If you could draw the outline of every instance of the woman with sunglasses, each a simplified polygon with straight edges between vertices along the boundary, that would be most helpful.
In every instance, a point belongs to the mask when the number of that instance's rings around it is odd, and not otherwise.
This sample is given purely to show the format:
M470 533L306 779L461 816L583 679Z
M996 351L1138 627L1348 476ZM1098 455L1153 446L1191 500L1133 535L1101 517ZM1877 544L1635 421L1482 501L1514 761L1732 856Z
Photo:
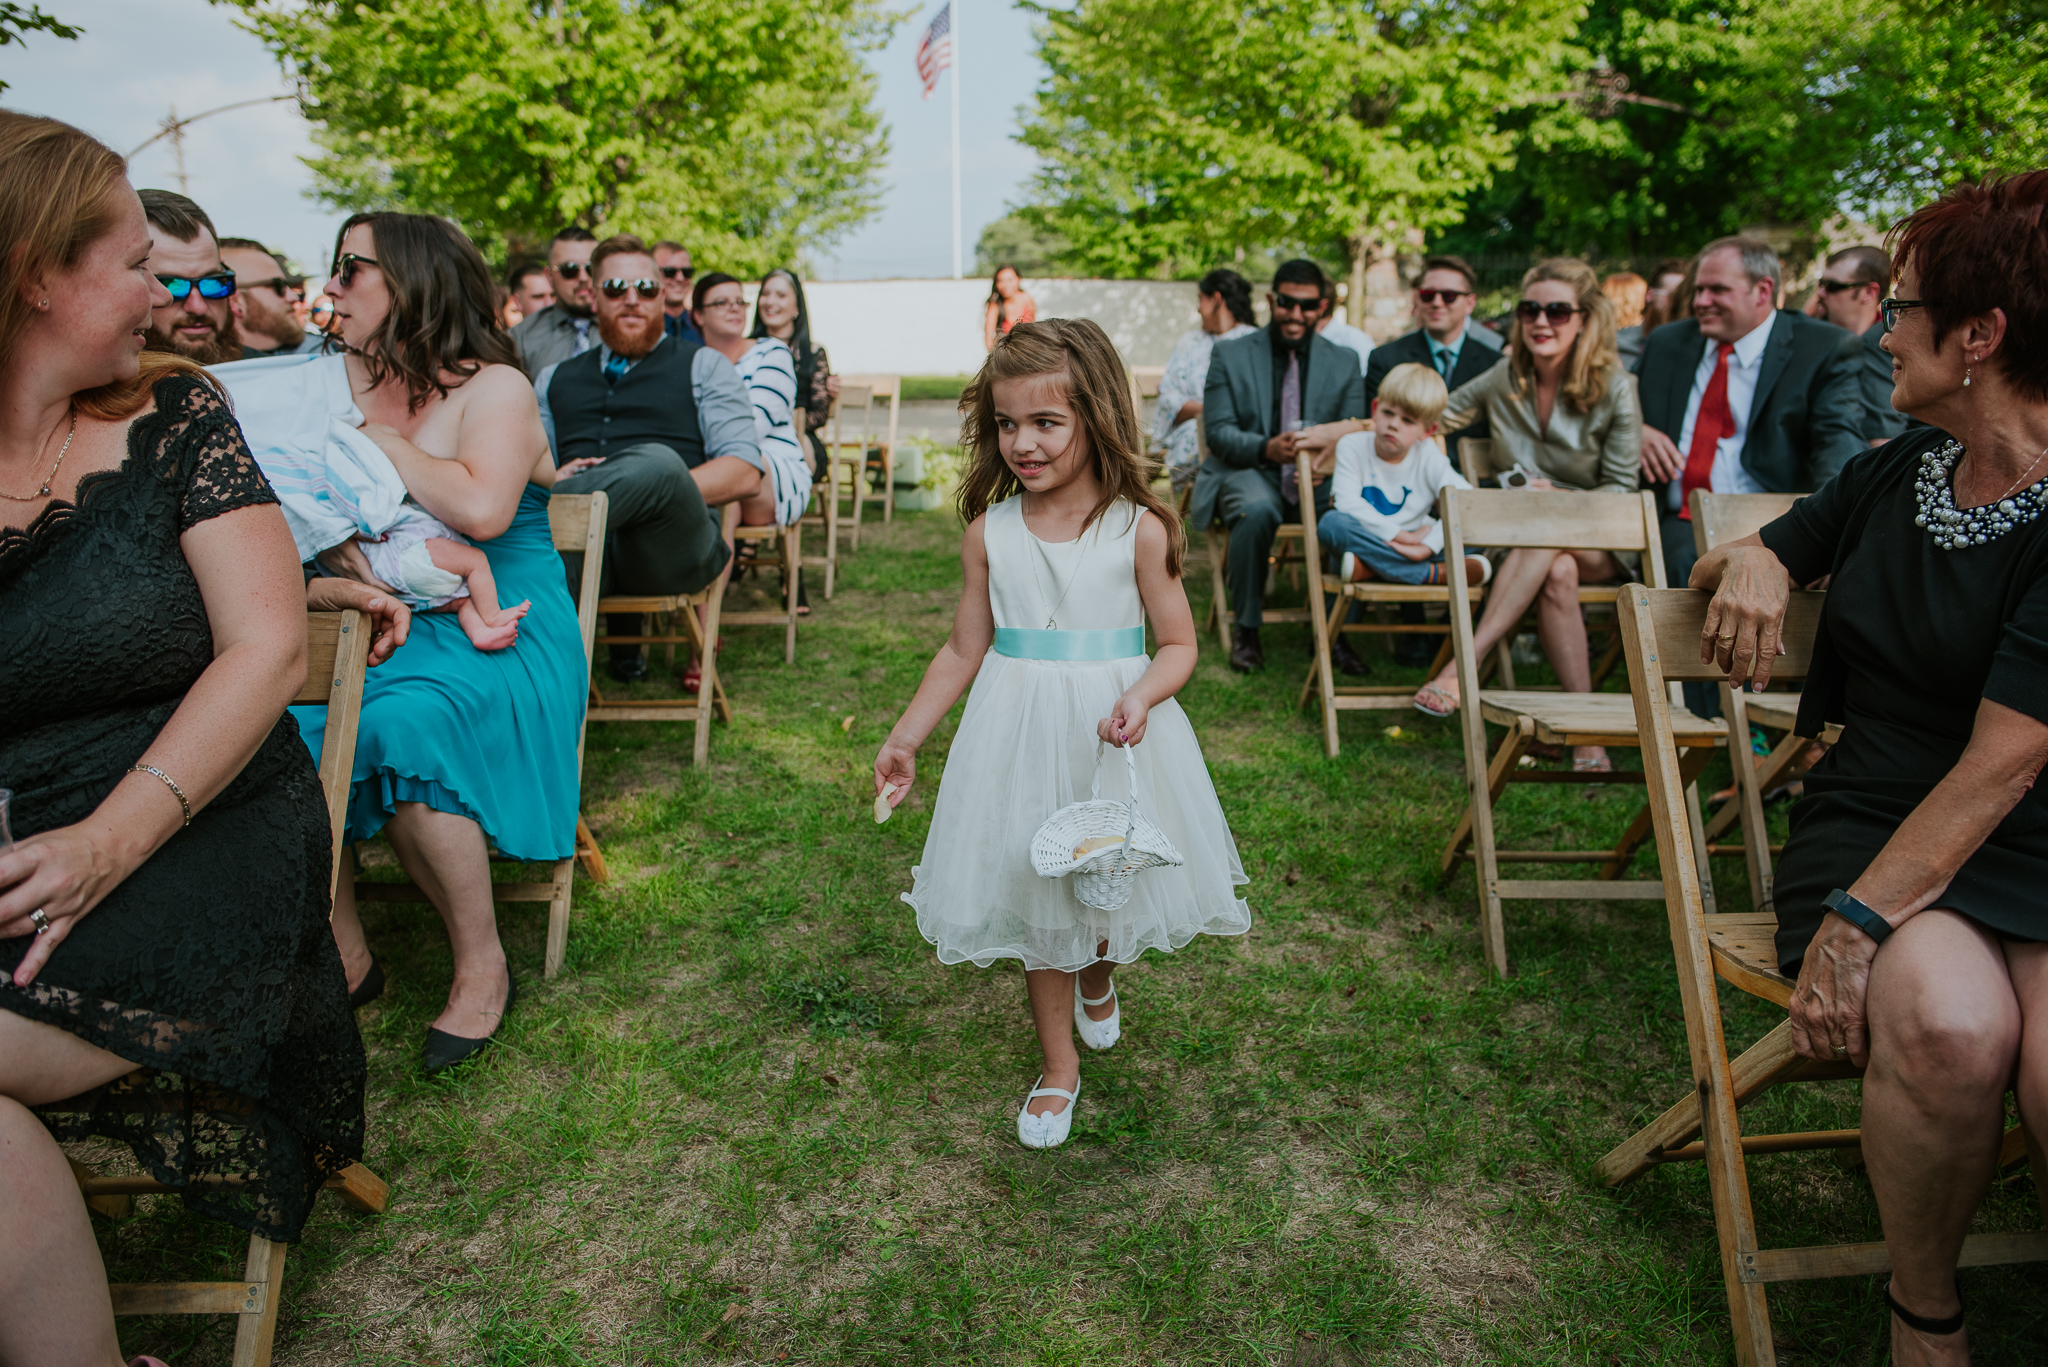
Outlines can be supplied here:
M1634 384L1617 359L1613 308L1591 266L1572 258L1542 260L1524 275L1505 362L1454 391L1441 424L1448 433L1484 417L1489 421L1498 468L1517 467L1529 476L1526 488L1628 493L1638 486L1642 422ZM1571 692L1591 692L1590 652L1578 598L1579 584L1610 582L1628 577L1636 567L1605 551L1516 549L1500 563L1472 644L1481 659L1536 603L1540 641L1562 687ZM1413 705L1430 716L1449 716L1460 703L1454 665L1418 690ZM1606 771L1612 767L1602 747L1583 746L1572 755L1576 771Z
M1915 1366L1971 1360L1956 1267L1974 1215L1998 1172L2009 1089L2034 1140L2048 1134L2048 792L2038 782L2048 754L2048 391L2048 169L1958 188L1894 228L1895 295L1880 306L1894 378L1890 405L1926 425L1849 458L1838 473L1776 521L1699 559L1690 584L1714 591L1699 649L1738 685L1768 683L1792 586L1829 579L1796 731L1810 737L1839 722L1842 736L1806 778L1775 878L1777 960L1798 982L1789 1002L1791 1042L1801 1056L1862 1067L1861 1144L1885 1239L1891 1362ZM2027 1317L2005 1315L2017 1344Z
M481 253L453 224L432 215L356 214L342 228L327 294L334 302L333 334L345 345L348 382L368 435L391 459L414 502L483 549L505 601L531 600L516 645L487 654L471 647L455 617L435 612L414 615L408 645L369 678L362 705L346 838L355 843L382 831L448 927L454 959L454 985L422 1048L426 1071L437 1072L482 1050L513 1000L513 983L497 931L488 856L491 847L516 860L551 861L571 856L579 801L577 744L588 672L576 616L550 535L547 506L555 471L535 396L496 317L493 280ZM384 972L368 946L350 880L340 880L332 921L354 999L361 1005L382 991ZM320 557L323 570L376 584L362 552L351 542ZM299 724L317 754L326 716L308 709Z
M772 477L772 488L765 482L760 492L740 502L742 524L793 526L809 503L812 487L812 466L800 447L793 421L798 389L795 361L789 344L774 336L748 337L743 284L724 272L712 272L697 279L693 297L693 315L707 346L733 361L753 405L757 437Z

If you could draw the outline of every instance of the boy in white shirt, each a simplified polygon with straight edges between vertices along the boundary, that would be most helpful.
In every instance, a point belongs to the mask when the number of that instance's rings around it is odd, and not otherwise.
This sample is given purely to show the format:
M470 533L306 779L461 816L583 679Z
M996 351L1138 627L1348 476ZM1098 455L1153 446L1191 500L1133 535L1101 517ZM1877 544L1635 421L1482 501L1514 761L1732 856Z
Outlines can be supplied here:
M1433 367L1407 362L1389 371L1372 406L1372 430L1343 436L1336 445L1331 511L1317 521L1318 538L1327 548L1341 553L1339 579L1356 582L1377 579L1408 585L1448 584L1442 526L1433 513L1443 488L1470 488L1434 440L1449 397L1444 381ZM1483 584L1490 578L1491 564L1481 556L1467 556L1468 584Z

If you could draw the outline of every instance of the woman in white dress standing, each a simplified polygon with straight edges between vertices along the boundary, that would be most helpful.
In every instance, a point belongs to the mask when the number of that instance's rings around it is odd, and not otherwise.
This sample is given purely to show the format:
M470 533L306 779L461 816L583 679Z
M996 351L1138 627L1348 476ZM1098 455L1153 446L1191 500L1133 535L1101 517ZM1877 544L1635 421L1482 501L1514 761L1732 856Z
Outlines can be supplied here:
M1162 378L1153 421L1153 437L1165 445L1169 473L1177 493L1192 483L1198 461L1197 420L1200 414L1213 345L1248 334L1256 328L1250 284L1238 273L1226 268L1213 270L1198 282L1198 312L1202 326L1183 335L1175 345Z
M1116 1043L1122 1022L1111 973L1149 949L1170 953L1200 934L1237 935L1250 930L1250 911L1235 889L1247 881L1191 725L1173 698L1196 666L1196 633L1180 578L1184 543L1176 514L1151 491L1138 420L1115 346L1092 321L1056 319L1016 325L997 345L963 398L964 440L973 455L960 492L965 584L952 632L874 762L877 793L900 804L915 776L915 751L963 693L973 687L942 780L928 839L907 900L944 963L1022 960L1043 1060L1041 1078L1016 1118L1021 1143L1052 1148L1068 1137L1081 1081L1074 1032L1096 1050ZM1131 899L1114 912L1094 909L1076 898L1068 880L1039 877L1031 861L1031 837L1050 815L1087 793L1106 744L1134 746L1137 802L1186 860L1137 872ZM1126 767L1112 751L1104 771L1104 797L1128 798ZM1147 617L1159 643L1153 659L1143 653Z

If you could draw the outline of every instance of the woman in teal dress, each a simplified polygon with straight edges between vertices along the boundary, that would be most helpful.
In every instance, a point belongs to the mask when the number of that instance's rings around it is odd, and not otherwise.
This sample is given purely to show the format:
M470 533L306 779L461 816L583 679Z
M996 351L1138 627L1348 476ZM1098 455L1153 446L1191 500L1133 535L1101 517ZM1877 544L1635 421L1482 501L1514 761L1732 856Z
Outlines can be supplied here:
M497 930L487 857L491 846L514 858L546 862L572 855L579 798L577 743L587 689L587 665L560 558L552 546L546 509L554 474L535 396L494 316L494 284L481 253L451 223L434 216L378 213L351 217L338 238L334 276L326 285L364 431L391 457L413 501L485 550L503 603L531 602L513 647L487 653L472 647L452 613L415 613L408 642L367 678L348 813L349 841L385 832L405 868L441 913L451 938L455 974L447 1005L426 1036L422 1060L431 1073L482 1050L512 1001L513 985ZM353 998L360 1005L381 991L382 971L366 943L349 880L342 879L332 921ZM321 556L322 571L377 583L359 548L351 543ZM317 755L324 712L301 714L300 727Z

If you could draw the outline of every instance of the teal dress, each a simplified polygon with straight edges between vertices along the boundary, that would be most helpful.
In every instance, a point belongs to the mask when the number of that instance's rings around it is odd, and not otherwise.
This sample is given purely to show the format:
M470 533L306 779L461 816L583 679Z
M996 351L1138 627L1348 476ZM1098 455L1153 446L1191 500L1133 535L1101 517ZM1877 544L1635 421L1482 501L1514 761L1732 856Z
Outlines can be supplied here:
M547 490L528 484L509 529L494 540L478 543L491 563L501 604L531 600L516 644L500 652L479 651L469 642L453 613L415 613L407 642L367 675L345 833L351 843L374 836L404 800L476 820L493 846L511 858L543 862L571 856L579 804L578 740L587 698L588 668L562 562L550 539ZM301 732L316 758L322 743L325 708L293 708Z

